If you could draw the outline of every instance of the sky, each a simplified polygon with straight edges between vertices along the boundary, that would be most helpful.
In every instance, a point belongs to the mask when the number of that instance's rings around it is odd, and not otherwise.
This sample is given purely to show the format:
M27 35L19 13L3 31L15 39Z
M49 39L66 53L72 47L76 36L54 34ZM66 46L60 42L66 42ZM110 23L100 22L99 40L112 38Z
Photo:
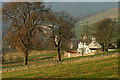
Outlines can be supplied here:
M41 0L44 2L119 2L119 0ZM40 0L1 0L2 2L6 2L17 1L42 1Z
M45 0L46 2L49 1L55 2L53 1L58 2L118 2L120 0Z

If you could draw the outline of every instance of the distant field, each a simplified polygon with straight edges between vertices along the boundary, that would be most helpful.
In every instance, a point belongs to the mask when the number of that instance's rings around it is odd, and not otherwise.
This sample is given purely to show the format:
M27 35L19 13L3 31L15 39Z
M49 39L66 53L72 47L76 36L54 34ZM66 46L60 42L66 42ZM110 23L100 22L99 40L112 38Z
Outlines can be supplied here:
M78 58L80 57L76 58L66 59L67 60L63 59L66 61L60 62L50 66L48 65L49 66L44 66L40 68L36 68L20 71L7 72L3 72L2 76L4 77L2 78L40 78L38 77L45 78L118 78L118 55L116 52L114 55L114 53L108 56L109 53L105 55L100 56L102 57L98 57L97 58L98 54L97 55L92 57L93 56L86 58L88 57L84 58L85 57L81 58ZM41 64L40 62L39 64L35 65L37 66ZM101 53L99 54L103 54L105 53ZM44 62L45 64L45 61Z

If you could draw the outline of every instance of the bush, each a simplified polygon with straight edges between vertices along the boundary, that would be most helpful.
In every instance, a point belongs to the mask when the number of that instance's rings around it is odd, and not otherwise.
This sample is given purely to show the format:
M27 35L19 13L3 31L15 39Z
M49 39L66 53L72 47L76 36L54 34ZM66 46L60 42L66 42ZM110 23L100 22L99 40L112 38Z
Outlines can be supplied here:
M117 42L117 48L120 49L120 38Z

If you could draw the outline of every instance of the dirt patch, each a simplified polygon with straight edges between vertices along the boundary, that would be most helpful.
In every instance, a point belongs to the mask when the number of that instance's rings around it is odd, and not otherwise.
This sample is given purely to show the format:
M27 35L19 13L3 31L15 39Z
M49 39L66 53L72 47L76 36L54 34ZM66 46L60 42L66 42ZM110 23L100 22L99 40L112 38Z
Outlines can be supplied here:
M115 69L115 67L110 68L106 67L104 67L103 70L106 70Z
M76 75L81 73L68 73L63 75L64 76L71 76Z
M71 76L81 74L85 74L87 72L82 72L78 73L69 73L62 75L65 76Z

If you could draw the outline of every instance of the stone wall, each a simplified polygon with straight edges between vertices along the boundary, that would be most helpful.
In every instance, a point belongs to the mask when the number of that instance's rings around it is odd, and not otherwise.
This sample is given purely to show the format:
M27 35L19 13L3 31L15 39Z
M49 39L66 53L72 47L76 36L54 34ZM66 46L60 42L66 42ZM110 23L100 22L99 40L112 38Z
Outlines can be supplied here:
M64 53L64 57L70 58L71 57L75 57L82 56L82 54L78 53L70 53L65 51ZM85 52L83 56L92 55L96 54L95 53L91 53L85 54Z
M76 53L72 53L64 52L64 56L67 57L72 57L83 56L80 54Z
M112 51L117 49L108 49L108 51Z

